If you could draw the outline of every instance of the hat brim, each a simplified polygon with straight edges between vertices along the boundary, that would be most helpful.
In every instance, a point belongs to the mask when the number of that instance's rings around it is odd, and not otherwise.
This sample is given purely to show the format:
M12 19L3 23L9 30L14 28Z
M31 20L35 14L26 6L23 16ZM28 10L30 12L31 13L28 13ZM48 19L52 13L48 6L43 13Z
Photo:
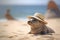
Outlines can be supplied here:
M41 21L46 24L47 24L47 22L43 20L41 20L33 16L29 16L26 18L31 19L35 18L38 19L40 21Z
M29 16L26 18L30 19L35 18L33 16Z

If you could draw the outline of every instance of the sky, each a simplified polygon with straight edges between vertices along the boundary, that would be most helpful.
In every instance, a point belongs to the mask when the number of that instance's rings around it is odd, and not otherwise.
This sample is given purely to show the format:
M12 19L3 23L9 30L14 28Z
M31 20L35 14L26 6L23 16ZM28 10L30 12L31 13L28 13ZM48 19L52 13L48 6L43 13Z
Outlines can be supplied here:
M46 5L47 4L49 0L0 0L0 5ZM60 4L60 0L53 0L59 5Z

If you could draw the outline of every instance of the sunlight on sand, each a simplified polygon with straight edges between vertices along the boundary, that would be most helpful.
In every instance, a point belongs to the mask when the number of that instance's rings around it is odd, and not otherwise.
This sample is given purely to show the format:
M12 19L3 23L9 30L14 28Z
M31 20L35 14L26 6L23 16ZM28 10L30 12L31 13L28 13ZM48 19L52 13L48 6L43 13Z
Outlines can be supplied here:
M46 26L52 27L50 28L54 29L54 31L58 34L60 34L60 30L59 32L60 28L60 18L55 18L46 20L48 23L48 25Z
M0 28L5 31L9 34L11 33L11 34L15 33L19 33L20 35L20 32L23 32L24 34L29 32L29 30L30 30L28 25L26 25L28 24L21 21L9 21L5 22L1 23L3 22L0 23Z
M0 22L0 40L59 40L60 38L60 34L47 35L38 35L28 34L29 30L30 32L30 26L26 23L28 22L22 21L7 21L5 22ZM53 29L54 29L54 28L53 27Z

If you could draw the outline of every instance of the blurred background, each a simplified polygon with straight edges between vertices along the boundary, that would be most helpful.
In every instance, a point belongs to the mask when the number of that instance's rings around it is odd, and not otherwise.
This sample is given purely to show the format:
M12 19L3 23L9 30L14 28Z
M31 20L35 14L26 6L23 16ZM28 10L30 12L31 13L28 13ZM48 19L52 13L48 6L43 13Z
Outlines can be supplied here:
M10 12L11 16L15 17L14 18L19 20L20 19L25 19L27 16L32 15L37 12L42 13L44 15L47 9L47 5L50 0L0 0L0 18L1 20L5 20L6 18L5 19L5 14L8 8L9 10L10 8ZM60 0L54 0L59 7L60 9Z

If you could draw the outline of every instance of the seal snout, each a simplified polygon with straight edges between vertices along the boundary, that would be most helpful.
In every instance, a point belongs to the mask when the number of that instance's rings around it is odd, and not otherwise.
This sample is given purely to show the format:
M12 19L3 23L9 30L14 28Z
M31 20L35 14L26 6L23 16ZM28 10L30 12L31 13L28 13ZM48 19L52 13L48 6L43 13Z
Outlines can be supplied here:
M29 26L32 22L30 21L28 21Z

